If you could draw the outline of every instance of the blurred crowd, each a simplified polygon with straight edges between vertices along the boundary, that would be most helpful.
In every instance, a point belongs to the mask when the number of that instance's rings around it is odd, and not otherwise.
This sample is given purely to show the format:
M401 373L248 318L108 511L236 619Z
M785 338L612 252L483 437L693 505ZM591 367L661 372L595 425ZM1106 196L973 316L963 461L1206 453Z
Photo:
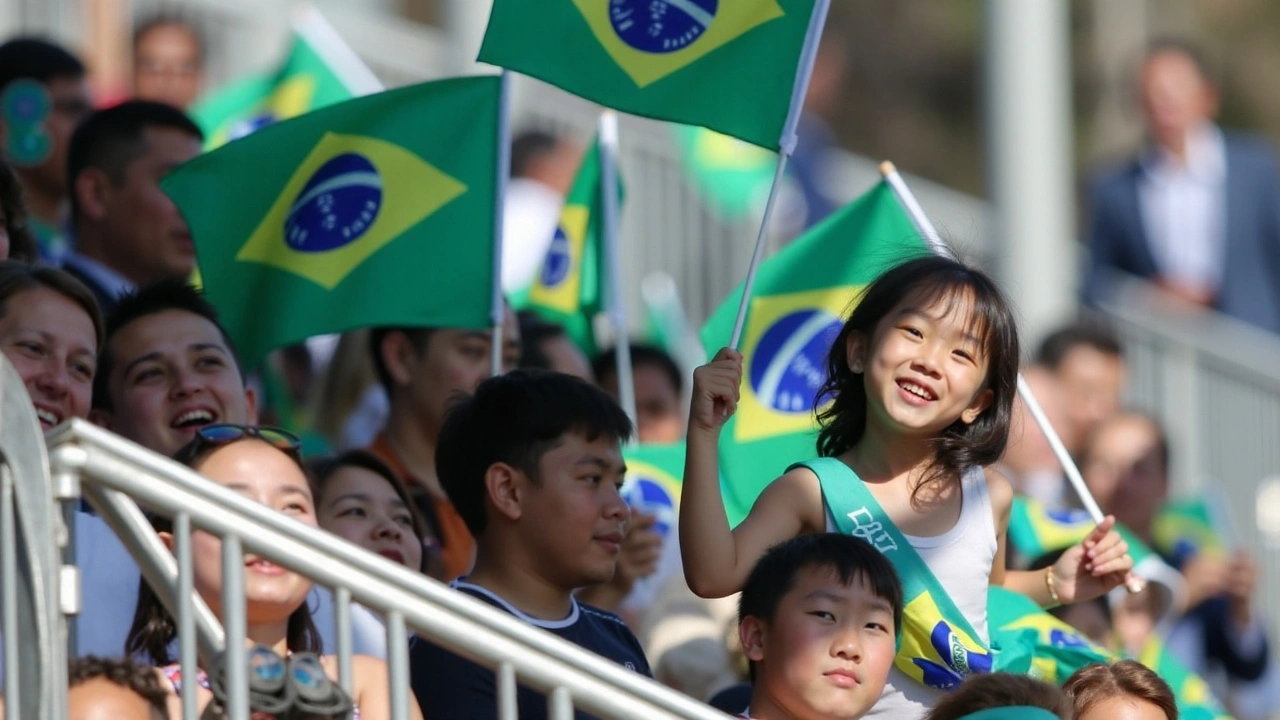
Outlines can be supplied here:
M23 378L43 429L83 417L252 498L464 592L726 711L761 717L818 717L789 711L786 654L769 632L800 632L786 620L798 588L831 585L831 571L897 625L903 594L893 570L862 540L818 534L777 546L761 559L741 596L705 601L688 589L675 523L628 507L617 490L632 422L620 411L616 348L589 358L560 325L508 306L501 334L503 377L490 379L491 335L467 328L378 327L310 341L274 352L262 368L243 368L215 310L191 284L196 248L182 216L157 184L167 172L203 152L204 134L185 112L201 91L204 53L197 30L167 15L142 24L134 36L133 97L103 108L90 97L84 64L64 47L31 37L0 44L0 138L0 350ZM1211 537L1177 532L1169 469L1183 460L1152 416L1125 405L1126 349L1106 326L1082 321L1050 333L1021 371L1099 505L1153 553L1145 591L1115 591L1053 612L1095 643L1137 661L1154 639L1203 678L1237 718L1267 718L1280 712L1280 672L1270 657L1267 610L1257 606L1258 564L1212 498L1201 499ZM1151 142L1139 158L1099 176L1091 189L1085 301L1104 297L1112 270L1146 278L1185 301L1213 307L1263 329L1280 333L1280 177L1270 150L1254 138L1218 129L1212 72L1192 46L1173 42L1153 45L1138 77ZM141 579L135 561L101 518L87 505L76 515L76 551L85 597L71 677L71 717L167 718L182 682L173 653L174 623ZM1047 717L1116 718L1114 703L1135 703L1175 718L1171 689L1140 661L1085 668L1059 689L1030 679L995 674L970 680L931 710L930 718L961 718L988 708L1039 708ZM573 140L529 131L513 141L502 285L510 293L528 285L545 256L582 151ZM326 590L252 555L246 559L250 641L288 653L333 648L333 601ZM1020 499L1050 522L1065 522L1083 507L1050 443L1019 400L999 469ZM634 439L645 445L680 444L689 426L689 374L662 347L630 343L635 400ZM485 669L427 641L410 639L414 690L426 717L483 717ZM352 700L365 720L387 717L386 635L377 614L359 608L354 623L357 662ZM216 610L222 582L217 539L201 535L194 545L197 592ZM1064 549L1011 538L1010 568L1047 568ZM520 705L536 717L539 697L522 689ZM159 536L172 545L173 527L154 517ZM882 687L888 663L866 665ZM206 678L201 702L214 698Z

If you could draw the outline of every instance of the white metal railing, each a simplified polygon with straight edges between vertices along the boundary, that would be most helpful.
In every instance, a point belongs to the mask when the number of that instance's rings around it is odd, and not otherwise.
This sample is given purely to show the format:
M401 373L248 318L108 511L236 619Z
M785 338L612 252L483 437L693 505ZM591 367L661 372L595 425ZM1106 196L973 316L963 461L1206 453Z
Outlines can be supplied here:
M48 433L49 463L54 475L67 477L69 490L76 486L132 553L146 578L178 621L180 655L190 668L196 661L196 648L206 664L222 650L233 691L231 709L247 710L246 648L240 643L225 643L217 621L192 592L190 533L197 529L223 538L223 567L243 567L243 553L253 553L309 577L334 591L339 683L351 692L351 604L357 603L385 617L393 718L407 719L410 694L406 629L497 672L498 704L502 718L514 718L516 681L547 694L554 718L571 718L575 706L604 718L684 718L706 720L724 717L709 707L536 628L486 604L312 526L302 524L208 480L189 469L82 420L74 420ZM223 610L228 637L243 636L245 604L241 574L224 571ZM163 547L138 506L174 520L176 559ZM62 645L46 642L49 669L66 662ZM38 494L41 477L16 477L20 493ZM58 718L61 714L42 713L31 717ZM74 492L68 492L63 502L75 502Z

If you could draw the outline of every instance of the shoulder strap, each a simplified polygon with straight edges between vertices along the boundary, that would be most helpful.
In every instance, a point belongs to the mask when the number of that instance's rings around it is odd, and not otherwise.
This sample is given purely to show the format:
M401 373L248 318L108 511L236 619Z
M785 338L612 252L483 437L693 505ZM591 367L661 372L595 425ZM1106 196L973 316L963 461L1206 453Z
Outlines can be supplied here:
M947 690L955 688L968 674L992 671L992 652L955 604L932 571L889 517L854 471L838 459L827 457L807 461L791 467L806 467L818 477L826 504L841 533L862 537L890 559L902 582L904 594L903 627L899 629L901 641L895 664L903 673L929 687Z

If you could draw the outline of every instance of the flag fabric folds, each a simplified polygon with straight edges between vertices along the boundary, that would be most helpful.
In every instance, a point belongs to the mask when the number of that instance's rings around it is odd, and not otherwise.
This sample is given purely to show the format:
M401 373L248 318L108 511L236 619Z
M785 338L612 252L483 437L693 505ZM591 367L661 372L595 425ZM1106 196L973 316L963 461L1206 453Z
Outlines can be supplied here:
M632 114L710 128L767 148L777 149L786 123L815 0L508 0L495 0L479 59L548 82L592 101Z
M602 197L603 190L599 143L594 143L583 160L574 183L567 197L553 238L541 267L525 300L525 306L550 320L563 325L571 338L591 358L598 350L593 328L595 317L605 309L606 276ZM617 193L622 194L621 181Z
M192 231L206 291L250 368L269 350L313 335L379 325L487 328L490 324L493 278L495 193L500 82L496 77L469 77L426 83L356 99L263 129L238 142L189 161L160 183L181 211Z
M737 413L726 424L721 441L722 492L731 524L741 522L764 487L793 463L816 457L815 397L826 378L826 356L861 288L889 268L929 251L887 184L882 182L760 265L743 335L744 383ZM740 284L713 313L700 334L709 355L729 342L743 288Z
M334 50L316 27L324 21L314 14L308 14L295 26L289 51L282 63L272 72L252 75L219 88L202 98L191 110L192 117L206 134L206 148L212 149L244 136L267 125L295 117L369 92L372 88L360 86L341 72L332 58Z

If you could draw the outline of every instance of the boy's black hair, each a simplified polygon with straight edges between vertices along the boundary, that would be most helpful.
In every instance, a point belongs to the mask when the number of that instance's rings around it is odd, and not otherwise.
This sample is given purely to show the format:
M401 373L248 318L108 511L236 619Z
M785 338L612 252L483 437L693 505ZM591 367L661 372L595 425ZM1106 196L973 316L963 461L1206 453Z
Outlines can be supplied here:
M78 176L88 168L102 169L115 184L121 182L129 165L147 152L147 143L144 133L147 128L173 129L203 142L203 132L186 113L167 104L149 101L131 100L90 115L74 130L68 151L67 182L73 186ZM72 223L78 219L80 211L76 192L70 192Z
M748 577L739 598L738 619L740 623L748 617L754 617L766 623L772 623L784 596L792 590L799 572L808 569L832 570L842 585L850 585L860 578L869 586L873 595L887 601L893 609L895 634L901 632L904 601L902 584L891 561L863 538L835 533L817 533L799 536L771 547L758 561ZM751 678L755 680L755 665L751 663Z
M381 327L374 327L369 334L369 350L377 378L390 397L394 388L394 383L388 371L382 351L382 345L386 337L393 332L404 334L416 353L420 354L426 351L431 335L435 328Z
M140 697L148 704L150 720L164 720L168 719L167 702L171 694L170 690L161 685L154 667L128 658L106 658L89 655L70 660L68 671L68 688L72 689L80 685L99 679L132 692Z
M114 361L111 341L119 331L141 318L171 310L187 312L208 320L216 327L243 377L243 368L240 367L234 343L220 322L216 309L204 297L202 293L182 279L166 279L149 284L121 297L106 321L105 339L102 345L94 384L92 401L94 409L112 410L112 400L109 394L109 379Z
M681 393L684 384L683 375L676 361L663 349L653 345L641 343L630 343L632 368L648 366L657 368L669 379L677 394ZM592 362L593 372L598 381L606 377L616 376L617 348L612 347L599 354Z
M855 334L863 338L863 346L869 353L878 325L898 306L904 302L922 310L939 301L947 313L966 307L971 310L971 331L977 336L989 367L982 387L993 391L992 403L969 425L958 419L934 440L935 456L923 479L913 491L913 500L926 486L959 481L966 468L993 465L1003 454L1007 445L1020 358L1020 348L1015 318L1005 295L986 273L951 258L929 255L908 260L882 274L855 300L856 304L833 344L826 363L827 377L814 402L821 428L816 448L820 457L837 457L858 444L866 429L867 393L862 374L851 371L846 350L849 340Z
M1112 329L1098 322L1080 322L1057 329L1044 338L1038 350L1036 362L1056 372L1070 351L1078 347L1088 347L1110 356L1123 359L1123 348L1117 335Z
M561 325L548 321L531 311L520 311L517 315L522 343L519 368L550 370L552 362L542 349L543 342L567 336L566 329Z
M436 468L441 484L472 535L479 538L487 526L485 474L494 463L504 463L524 473L536 484L540 460L545 453L559 445L567 434L580 434L590 442L600 438L625 442L632 436L634 426L615 400L593 385L571 375L537 370L519 370L483 381L472 396L462 396L449 412L441 430L437 446Z
M47 85L53 79L63 77L81 78L87 73L83 63L63 47L43 39L31 37L20 37L8 41L0 46L0 92L15 80L28 78Z

